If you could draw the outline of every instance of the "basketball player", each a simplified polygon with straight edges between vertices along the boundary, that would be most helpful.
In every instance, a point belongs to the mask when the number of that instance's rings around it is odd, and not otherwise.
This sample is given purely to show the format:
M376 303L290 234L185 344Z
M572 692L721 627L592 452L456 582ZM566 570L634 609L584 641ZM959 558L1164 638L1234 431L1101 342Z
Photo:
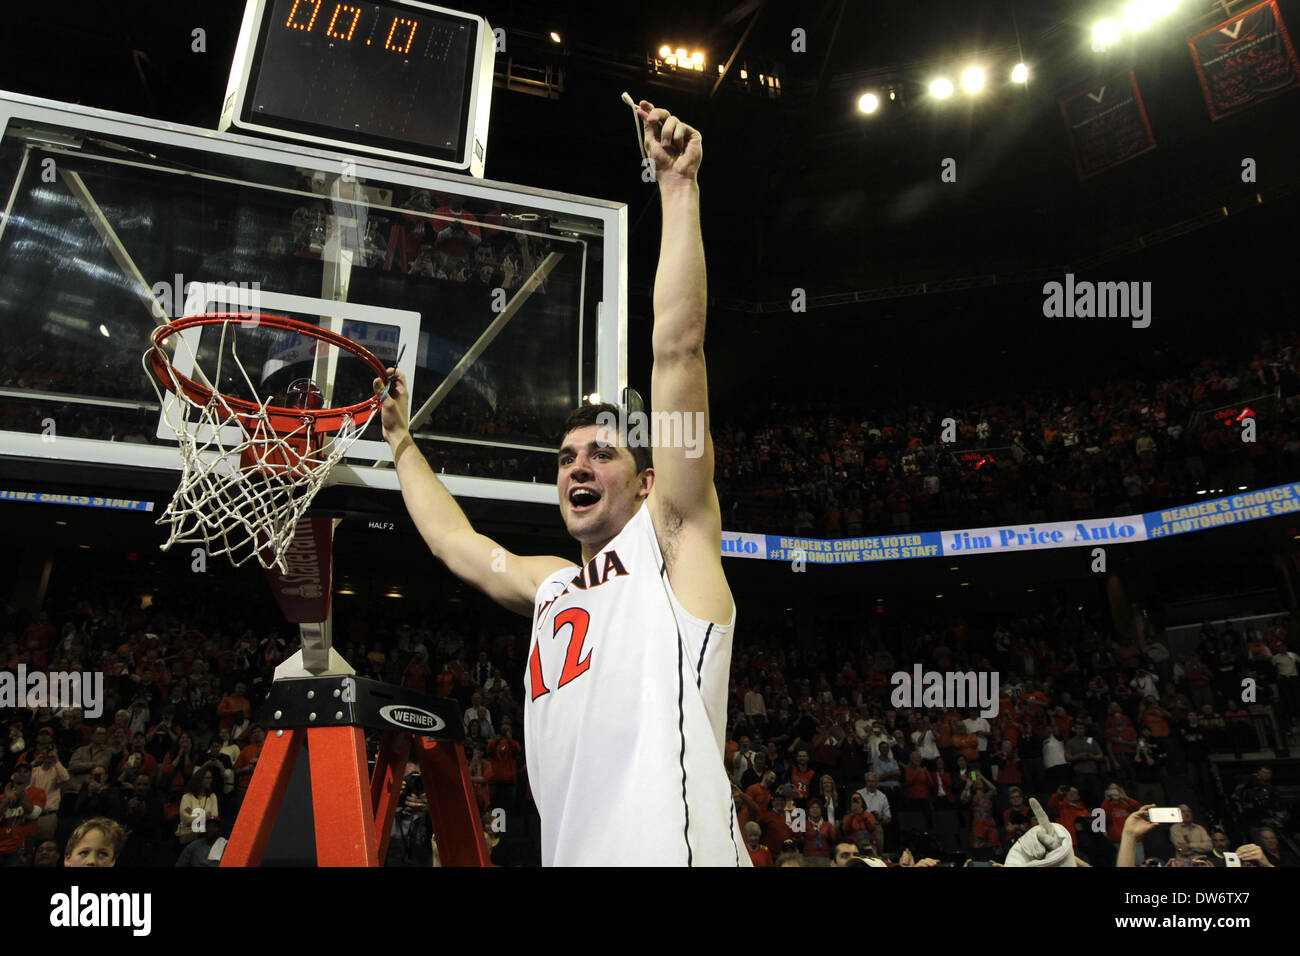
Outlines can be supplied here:
M643 99L637 106L661 197L663 229L654 297L652 409L701 417L706 426L692 456L684 446L651 448L620 445L618 431L596 423L599 412L618 413L614 405L583 406L571 414L562 435L557 482L563 520L581 547L581 564L555 556L514 556L474 530L450 494L440 484L409 436L406 384L401 375L383 403L382 421L409 513L430 549L452 572L505 607L533 619L524 699L528 777L541 814L543 865L749 865L723 762L728 681L735 608L721 565L719 504L713 482L714 452L708 430L704 342L706 282L696 175L703 155L699 132Z

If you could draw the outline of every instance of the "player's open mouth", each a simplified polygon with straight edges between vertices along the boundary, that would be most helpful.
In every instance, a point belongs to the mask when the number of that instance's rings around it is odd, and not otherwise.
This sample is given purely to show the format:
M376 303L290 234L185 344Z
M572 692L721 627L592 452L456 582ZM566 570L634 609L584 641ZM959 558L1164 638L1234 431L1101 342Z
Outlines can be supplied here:
M577 487L570 489L568 497L572 510L576 513L582 513L595 507L600 499L600 494L592 489Z

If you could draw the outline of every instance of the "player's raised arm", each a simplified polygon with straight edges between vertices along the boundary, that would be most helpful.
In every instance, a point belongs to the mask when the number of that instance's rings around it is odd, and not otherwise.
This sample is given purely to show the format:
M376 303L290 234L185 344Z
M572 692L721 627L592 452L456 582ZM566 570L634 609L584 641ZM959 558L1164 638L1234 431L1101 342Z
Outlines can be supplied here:
M707 291L697 175L703 153L700 133L667 112L643 100L638 109L646 123L646 147L654 166L662 207L662 238L654 291L652 410L661 416L654 456L656 475L655 495L688 522L717 522L719 511L713 484L713 449L708 430L708 407L704 344ZM683 420L680 432L675 429L678 412Z
M508 552L491 539L476 532L457 503L434 474L409 433L408 392L404 375L396 372L396 380L384 401L382 411L383 436L393 450L395 467L406 507L418 530L433 554L458 577L475 587L509 610L531 617L536 589L549 574L572 563L558 557L544 556L518 556ZM374 385L376 395L383 391L385 382L376 378Z
M667 112L642 99L637 109L646 126L646 150L654 165L662 209L662 237L654 294L653 362L651 388L652 417L658 416L654 461L656 482L650 498L673 584L689 611L709 620L725 622L732 608L722 571L720 554L721 518L714 482L714 451L710 435L707 382L704 352L707 288L697 175L702 159L701 133ZM690 566L673 575L671 565L685 558Z

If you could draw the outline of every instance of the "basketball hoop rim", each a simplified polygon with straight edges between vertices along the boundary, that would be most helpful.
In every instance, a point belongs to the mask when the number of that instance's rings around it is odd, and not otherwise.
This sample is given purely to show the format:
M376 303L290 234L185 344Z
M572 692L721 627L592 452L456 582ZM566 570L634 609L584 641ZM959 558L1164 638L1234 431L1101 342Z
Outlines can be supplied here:
M175 319L154 329L146 358L150 369L162 386L175 393L178 386L188 400L199 407L207 407L213 399L214 391L178 371L163 349L163 342L172 335L195 327L233 323L291 331L332 344L360 358L382 379L388 375L388 369L379 358L363 346L340 334L296 319L264 313L244 312L214 312ZM297 432L307 422L315 433L337 432L350 421L358 428L364 426L381 406L379 396L374 396L353 405L326 409L301 409L267 405L264 411L272 430L281 435ZM253 428L262 421L263 405L217 392L222 403L247 427Z

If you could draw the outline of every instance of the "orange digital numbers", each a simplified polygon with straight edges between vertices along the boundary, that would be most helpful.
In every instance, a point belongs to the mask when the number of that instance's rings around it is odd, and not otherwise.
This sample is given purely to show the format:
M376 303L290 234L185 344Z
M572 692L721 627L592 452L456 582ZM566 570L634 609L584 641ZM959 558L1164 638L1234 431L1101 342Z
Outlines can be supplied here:
M403 54L408 53L413 42L416 30L416 21L401 17L395 17L385 41L385 49ZM405 44L402 45L400 38L394 43L394 38L400 28L406 31Z
M351 41L360 21L363 11L360 6L348 3L336 3L325 32L328 38ZM406 55L411 50L419 24L417 20L394 15L384 43L384 50ZM287 28L311 32L321 10L323 0L294 0L284 25ZM367 37L365 42L368 47L371 42ZM310 7L310 16L307 11L305 7Z
M341 3L336 5L335 10L326 32L327 36L350 41L355 30L361 14L361 8ZM341 13L345 18L350 14L351 20L345 31L339 23ZM336 33L336 25L338 25L338 30Z
M319 12L322 0L295 0L284 25L290 28L302 30L309 33ZM304 5L310 5L312 9L309 20L305 24L298 22L297 17L299 7Z

